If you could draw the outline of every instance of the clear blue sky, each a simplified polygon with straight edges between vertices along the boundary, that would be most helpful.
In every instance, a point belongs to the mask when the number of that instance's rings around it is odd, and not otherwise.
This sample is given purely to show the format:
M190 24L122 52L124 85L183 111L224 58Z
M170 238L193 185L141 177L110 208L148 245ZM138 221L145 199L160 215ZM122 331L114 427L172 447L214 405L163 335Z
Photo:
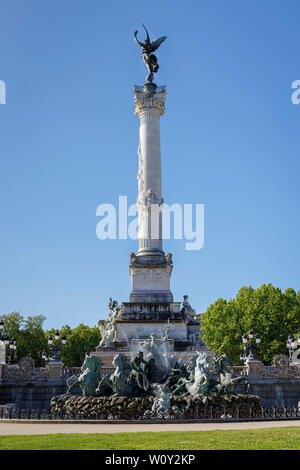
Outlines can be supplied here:
M171 285L175 300L180 301L186 292L193 307L202 312L219 297L230 298L244 285L258 286L270 282L279 287L299 289L299 187L300 107L291 103L291 83L299 78L300 1L252 0L137 1L61 0L1 0L0 55L0 80L5 80L7 87L7 105L0 105L0 267L0 313L44 314L47 318L46 327L75 326L82 322L92 326L107 315L107 305L110 295L120 302L128 300L131 286L128 268L130 251L136 251L137 245L134 240L100 241L96 236L96 208L101 202L117 203L119 195L127 195L130 203L135 203L137 191L137 174L138 119L133 112L133 86L144 82L145 69L132 33L143 21L148 27L151 37L168 36L158 53L160 66L155 82L167 85L166 114L161 120L161 136L163 167L163 193L166 203L205 203L205 245L199 252L185 251L183 240L165 242L165 252L172 251L174 266Z

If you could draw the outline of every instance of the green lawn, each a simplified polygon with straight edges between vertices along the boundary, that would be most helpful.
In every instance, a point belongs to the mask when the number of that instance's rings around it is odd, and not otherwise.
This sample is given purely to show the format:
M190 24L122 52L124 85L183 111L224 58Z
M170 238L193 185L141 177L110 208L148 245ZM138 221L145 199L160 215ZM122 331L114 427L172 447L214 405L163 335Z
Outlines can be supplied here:
M274 428L250 430L217 431L165 432L149 432L102 434L67 434L12 436L0 436L0 450L296 450L300 450L300 427L288 427L284 428Z

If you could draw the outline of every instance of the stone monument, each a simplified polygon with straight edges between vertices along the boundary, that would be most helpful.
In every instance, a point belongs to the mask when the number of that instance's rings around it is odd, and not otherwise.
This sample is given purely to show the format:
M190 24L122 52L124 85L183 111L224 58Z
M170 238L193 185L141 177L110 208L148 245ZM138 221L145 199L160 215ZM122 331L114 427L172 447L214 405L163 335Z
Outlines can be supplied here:
M129 269L132 285L129 302L124 302L120 305L110 299L110 311L108 321L99 321L102 339L95 353L101 356L103 367L111 367L113 358L116 352L136 350L139 341L151 341L151 335L162 338L167 327L169 351L179 358L188 357L187 352L194 350L208 350L201 338L200 317L191 307L185 294L183 303L174 301L170 286L170 280L173 267L172 255L164 253L162 235L162 216L161 211L164 202L162 195L161 149L160 142L160 119L165 113L166 86L158 86L153 82L154 76L158 69L157 57L152 53L165 41L166 35L151 42L148 32L144 26L146 33L144 44L138 40L136 30L133 37L142 49L142 58L148 70L145 85L134 87L134 112L140 119L138 154L138 195L137 199L138 217L138 251L130 255Z

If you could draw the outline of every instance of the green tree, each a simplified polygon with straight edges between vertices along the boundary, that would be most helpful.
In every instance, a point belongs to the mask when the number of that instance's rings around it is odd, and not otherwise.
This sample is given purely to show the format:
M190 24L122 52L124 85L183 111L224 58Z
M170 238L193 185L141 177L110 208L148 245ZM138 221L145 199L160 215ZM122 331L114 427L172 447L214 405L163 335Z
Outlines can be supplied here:
M205 331L203 338L211 349L217 354L225 354L236 362L240 362L239 357L243 350L242 335L250 329L255 333L259 334L261 338L259 357L265 364L270 364L277 354L287 354L286 341L290 333L297 335L300 331L300 291L296 292L292 289L288 289L284 292L270 284L264 284L256 290L250 286L241 288L234 299L226 300L220 298L208 307L207 311L202 316L202 324Z
M60 353L60 357L65 365L71 367L80 367L84 361L85 353L89 353L95 350L100 341L101 337L98 327L90 327L81 323L80 325L73 329L66 325L59 330L60 334L59 347L61 347L61 337L65 334L67 338L67 341L63 352ZM54 339L55 328L45 332L46 339L51 334Z
M26 320L19 312L14 312L1 316L4 321L3 336L8 337L12 340L13 336L16 340L17 346L15 357L17 363L23 356L29 356L33 358L37 367L41 365L42 358L41 360L42 351L47 345L43 328L43 325L46 319L43 315L29 316ZM7 347L7 355L10 355L9 347Z

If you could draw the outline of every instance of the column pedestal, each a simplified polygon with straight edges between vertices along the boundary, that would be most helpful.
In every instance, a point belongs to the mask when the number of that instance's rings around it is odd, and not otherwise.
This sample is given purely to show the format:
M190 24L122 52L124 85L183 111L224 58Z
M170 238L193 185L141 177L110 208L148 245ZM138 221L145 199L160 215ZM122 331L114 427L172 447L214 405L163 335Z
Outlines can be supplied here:
M50 361L47 365L48 371L49 371L49 375L48 376L49 380L57 380L62 379L62 375L63 363L61 362Z
M249 359L246 361L247 371L247 375L249 376L253 375L254 376L260 376L263 369L263 363L257 359Z
M172 258L170 254L166 256L162 256L157 260L147 256L139 256L131 254L129 270L132 281L132 290L130 296L130 302L169 302L169 303L173 302L173 296L170 290L170 279L173 266L172 262Z

